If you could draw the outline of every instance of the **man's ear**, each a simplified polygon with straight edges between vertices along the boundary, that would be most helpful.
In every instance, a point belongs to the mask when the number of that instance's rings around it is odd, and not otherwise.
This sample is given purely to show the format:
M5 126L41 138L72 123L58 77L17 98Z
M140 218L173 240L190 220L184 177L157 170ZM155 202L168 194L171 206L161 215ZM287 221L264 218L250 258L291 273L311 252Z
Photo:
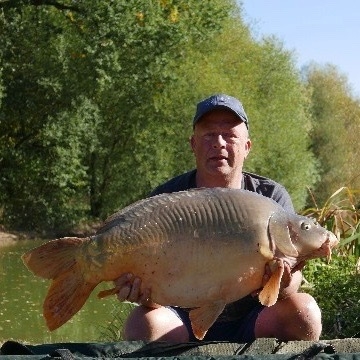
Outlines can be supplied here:
M252 143L250 139L248 139L245 145L245 149L246 153L245 158L247 157L251 149L252 145Z

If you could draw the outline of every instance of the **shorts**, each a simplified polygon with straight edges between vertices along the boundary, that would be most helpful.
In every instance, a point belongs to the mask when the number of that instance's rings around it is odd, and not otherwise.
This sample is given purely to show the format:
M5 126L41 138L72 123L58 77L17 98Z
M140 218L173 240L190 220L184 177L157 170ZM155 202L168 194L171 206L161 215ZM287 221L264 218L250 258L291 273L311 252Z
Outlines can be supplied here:
M255 325L257 317L264 308L264 306L258 303L246 314L239 319L222 321L217 320L208 331L202 341L222 341L246 343L253 342L255 339ZM171 310L180 318L188 330L189 336L189 341L199 341L194 335L192 329L188 311L177 307L167 307Z

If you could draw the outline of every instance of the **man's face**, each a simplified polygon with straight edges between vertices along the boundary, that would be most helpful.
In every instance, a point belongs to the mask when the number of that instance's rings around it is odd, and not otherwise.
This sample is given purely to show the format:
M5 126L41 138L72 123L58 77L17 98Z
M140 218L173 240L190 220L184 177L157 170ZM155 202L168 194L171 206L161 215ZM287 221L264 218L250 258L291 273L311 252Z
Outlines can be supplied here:
M194 133L191 138L191 146L196 159L197 169L205 175L227 177L242 171L244 161L250 151L251 143L248 137L248 131L245 124L231 111L224 109L215 109L202 117L195 126Z

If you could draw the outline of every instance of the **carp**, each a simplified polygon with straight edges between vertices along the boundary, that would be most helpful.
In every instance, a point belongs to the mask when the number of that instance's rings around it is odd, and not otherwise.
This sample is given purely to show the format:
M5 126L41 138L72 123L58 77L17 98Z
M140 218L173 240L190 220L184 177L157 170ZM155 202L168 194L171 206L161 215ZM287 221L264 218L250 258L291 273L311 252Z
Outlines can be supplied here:
M219 188L203 188L154 196L131 204L108 218L95 235L85 238L67 237L50 241L24 254L22 258L29 270L39 277L52 280L43 305L43 314L49 329L53 330L61 326L80 310L95 287L101 282L114 280L124 273L131 273L142 279L141 290L150 289L151 301L161 305L169 305L191 309L189 315L195 336L201 340L221 313L226 305L260 289L259 300L264 306L272 306L277 300L286 262L292 269L303 260L320 257L330 257L332 248L338 244L337 237L310 218L287 212L277 203L269 198L246 190ZM264 286L263 278L267 264L271 270L271 275ZM115 294L118 288L101 291L99 297Z

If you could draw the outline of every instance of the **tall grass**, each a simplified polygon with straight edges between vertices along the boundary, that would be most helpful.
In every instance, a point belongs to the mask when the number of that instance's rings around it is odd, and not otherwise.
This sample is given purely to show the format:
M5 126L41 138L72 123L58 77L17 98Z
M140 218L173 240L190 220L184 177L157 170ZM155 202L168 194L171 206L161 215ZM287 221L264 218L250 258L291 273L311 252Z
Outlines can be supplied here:
M315 218L319 223L321 225L330 230L340 239L340 243L338 249L334 250L340 254L360 256L360 190L354 190L346 187L342 187L335 192L334 192L322 206L319 206L315 198L314 194L310 192L311 197L314 205L303 211L303 215Z

